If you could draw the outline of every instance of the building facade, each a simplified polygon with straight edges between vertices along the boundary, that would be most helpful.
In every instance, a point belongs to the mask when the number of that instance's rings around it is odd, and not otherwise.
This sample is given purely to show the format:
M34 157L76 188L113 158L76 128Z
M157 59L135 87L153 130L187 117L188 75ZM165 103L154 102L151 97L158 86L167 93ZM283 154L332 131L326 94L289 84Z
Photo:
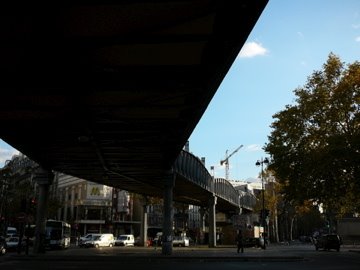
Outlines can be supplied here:
M157 232L162 231L163 221L163 200L159 198L145 198L141 195L127 192L127 191L99 184L58 172L53 172L52 184L50 190L50 202L47 218L62 220L71 224L73 238L89 233L112 233L116 236L122 234L133 234L140 237L141 226L144 208L147 213L147 235L151 238L155 237ZM174 217L173 230L175 235L186 235L191 237L196 243L207 244L209 226L207 209L197 206L174 202L173 209ZM29 188L28 199L37 197L37 184L32 180L33 174L39 165L22 155L13 158L7 165L11 167L14 175L16 176L12 182L13 186L23 183ZM227 231L233 231L234 227L230 218L222 213L217 213L217 237L218 243L225 243ZM7 224L14 223L15 227L19 227L22 221L12 219L8 219ZM32 223L35 219L35 212L25 214L32 219L25 221ZM11 210L2 203L2 213L21 210ZM227 243L232 243L233 239L230 235ZM2 192L2 199L6 192Z

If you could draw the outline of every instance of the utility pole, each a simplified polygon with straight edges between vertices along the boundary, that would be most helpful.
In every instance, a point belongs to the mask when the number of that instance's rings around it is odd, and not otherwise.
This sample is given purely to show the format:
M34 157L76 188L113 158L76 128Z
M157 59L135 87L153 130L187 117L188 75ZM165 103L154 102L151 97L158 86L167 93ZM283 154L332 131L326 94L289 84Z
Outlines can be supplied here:
M264 192L265 194L264 183L263 175L264 173L263 164L269 164L269 162L268 158L261 158L261 160L256 162L256 166L261 166L261 171L262 193L262 201L261 220L261 224L263 227L263 237L264 243L262 247L264 249L266 249L266 238L268 237L267 234L268 232L266 228L267 227L266 224L265 205L265 201Z

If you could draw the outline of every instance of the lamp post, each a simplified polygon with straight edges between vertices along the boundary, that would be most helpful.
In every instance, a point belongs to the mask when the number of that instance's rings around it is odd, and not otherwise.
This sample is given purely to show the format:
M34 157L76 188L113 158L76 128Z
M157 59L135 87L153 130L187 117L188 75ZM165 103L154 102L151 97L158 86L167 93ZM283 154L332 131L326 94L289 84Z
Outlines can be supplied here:
M263 172L263 164L268 164L269 162L268 158L261 158L261 160L259 160L256 162L256 166L261 166L261 173L262 191L262 202L261 225L263 226L264 234L264 239L263 249L267 248L266 247L265 240L266 225L265 218L265 206L264 189Z

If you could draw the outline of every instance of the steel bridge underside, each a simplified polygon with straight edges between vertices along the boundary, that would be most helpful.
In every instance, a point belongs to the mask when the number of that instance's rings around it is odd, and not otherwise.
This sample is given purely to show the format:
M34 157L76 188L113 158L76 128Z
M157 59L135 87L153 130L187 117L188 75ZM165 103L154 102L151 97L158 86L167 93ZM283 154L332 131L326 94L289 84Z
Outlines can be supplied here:
M210 102L266 5L267 0L227 1L103 1L75 1L70 4L52 2L45 5L31 3L4 6L0 15L1 24L0 49L1 58L0 69L2 95L0 99L0 138L45 168L137 193L152 196L163 196L165 174L172 168L182 149ZM174 191L174 200L203 205L211 192L194 181L189 181L185 175L177 174ZM220 198L217 205L222 208L231 208L234 204Z

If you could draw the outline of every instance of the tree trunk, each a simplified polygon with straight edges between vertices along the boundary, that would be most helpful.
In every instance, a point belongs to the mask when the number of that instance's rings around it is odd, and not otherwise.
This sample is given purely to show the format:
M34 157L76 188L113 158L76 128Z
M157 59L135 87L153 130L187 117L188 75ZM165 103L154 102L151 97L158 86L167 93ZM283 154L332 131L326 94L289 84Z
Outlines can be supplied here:
M274 212L274 221L273 225L274 223L273 229L274 227L274 239L277 244L279 241L279 235L278 220L278 216L277 207L275 207Z
M294 240L293 239L293 233L294 221L296 217L296 215L294 215L291 220L290 229L290 241Z

